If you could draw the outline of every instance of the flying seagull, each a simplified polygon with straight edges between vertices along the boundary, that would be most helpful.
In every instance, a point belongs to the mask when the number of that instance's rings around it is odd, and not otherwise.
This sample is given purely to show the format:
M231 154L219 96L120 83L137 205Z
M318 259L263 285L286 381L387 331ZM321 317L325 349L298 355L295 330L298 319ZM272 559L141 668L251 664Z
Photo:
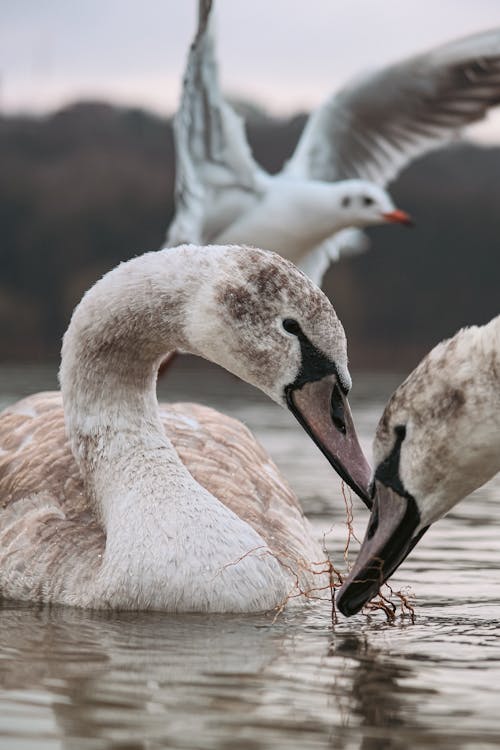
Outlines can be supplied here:
M345 253L365 249L367 242L360 228L388 222L410 224L410 216L396 207L385 188L410 161L456 137L461 128L484 117L490 107L500 103L500 28L471 35L357 78L334 94L309 117L292 157L277 175L269 175L254 159L245 135L244 122L221 95L211 20L212 0L199 0L199 24L188 58L179 110L173 120L176 151L176 214L167 234L167 244L194 243L243 243L273 250L295 262L319 285L331 261Z

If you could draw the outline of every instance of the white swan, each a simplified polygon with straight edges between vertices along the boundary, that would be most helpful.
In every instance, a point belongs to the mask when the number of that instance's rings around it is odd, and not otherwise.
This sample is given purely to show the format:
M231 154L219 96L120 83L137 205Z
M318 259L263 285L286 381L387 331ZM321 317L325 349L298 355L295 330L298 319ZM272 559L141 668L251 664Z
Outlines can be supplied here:
M370 472L357 441L346 396L350 386L344 331L325 295L289 262L271 253L247 248L186 246L143 255L115 268L94 285L75 310L63 343L60 377L64 418L60 394L37 394L9 408L0 417L0 595L6 598L83 606L181 611L258 611L278 606L290 592L314 589L322 579L310 569L324 557L295 498L274 465L242 425L210 409L193 405L158 406L155 393L157 367L167 351L176 347L209 358L258 387L279 403L288 406L336 467L358 492L366 494Z
M310 117L290 161L278 175L269 175L253 160L241 120L222 96L219 86L213 39L208 23L212 0L200 0L199 29L189 54L180 106L174 124L176 155L176 214L167 236L169 245L184 242L242 242L274 250L295 262L319 285L330 262L343 254L368 246L359 228L344 234L346 227L361 227L388 222L410 222L407 213L396 209L385 187L412 159L456 136L458 129L485 116L488 108L500 102L500 29L467 37L359 78L331 97Z
M346 615L354 614L377 592L382 582L388 578L405 558L431 524L440 518L457 503L500 471L500 315L484 326L463 329L452 338L436 346L392 396L379 423L374 444L374 480L375 502L365 538L354 566L337 597L337 607Z

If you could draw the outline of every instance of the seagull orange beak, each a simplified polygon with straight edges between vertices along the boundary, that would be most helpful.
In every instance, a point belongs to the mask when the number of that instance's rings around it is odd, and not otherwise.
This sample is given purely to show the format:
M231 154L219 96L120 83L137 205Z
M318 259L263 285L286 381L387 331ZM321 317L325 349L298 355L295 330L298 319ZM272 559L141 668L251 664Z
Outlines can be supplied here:
M393 211L382 214L383 218L388 222L393 223L398 223L402 224L406 226L413 226L414 223L412 219L409 214L404 211L399 209L395 209Z

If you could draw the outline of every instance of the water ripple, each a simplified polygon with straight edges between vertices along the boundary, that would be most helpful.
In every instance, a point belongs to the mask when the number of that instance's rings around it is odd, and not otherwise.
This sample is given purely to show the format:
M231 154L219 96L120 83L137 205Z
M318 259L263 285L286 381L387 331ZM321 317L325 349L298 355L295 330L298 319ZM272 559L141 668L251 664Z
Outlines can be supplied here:
M500 554L499 549L500 479L495 480L472 496L430 531L393 579L394 588L410 586L416 597L416 620L387 623L382 615L358 616L332 625L328 604L283 614L273 625L273 617L167 616L160 613L89 613L57 607L49 609L4 604L0 609L0 750L164 748L199 750L322 749L389 750L429 748L475 750L500 746ZM330 555L342 564L345 539L345 512L340 483L322 456L286 413L220 373L203 378L203 395L194 374L173 370L169 386L175 397L185 399L192 394L242 419L254 430L291 481L311 515L318 538L324 536ZM354 392L353 406L363 445L368 452L375 424L390 389L397 379L359 379L359 400ZM54 372L0 372L0 403L50 383ZM367 513L355 500L356 531L362 536Z

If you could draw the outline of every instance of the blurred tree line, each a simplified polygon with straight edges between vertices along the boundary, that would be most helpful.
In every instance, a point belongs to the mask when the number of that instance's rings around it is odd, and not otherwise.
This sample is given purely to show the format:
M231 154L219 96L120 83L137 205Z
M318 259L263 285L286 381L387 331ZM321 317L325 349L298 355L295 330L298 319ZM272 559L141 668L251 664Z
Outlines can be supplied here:
M46 118L0 117L0 361L57 359L61 338L75 304L94 281L120 261L161 246L173 211L174 157L171 122L137 109L121 109L98 103L78 103ZM328 273L325 288L347 330L352 368L408 369L437 341L466 324L484 322L500 312L500 207L498 203L500 172L500 149L462 144L431 154L412 165L390 189L398 206L414 215L416 228L383 227L370 230L372 248L368 253L336 263ZM292 150L305 121L305 115L286 120L272 119L255 108L246 107L248 136L257 158L269 171L277 171Z

